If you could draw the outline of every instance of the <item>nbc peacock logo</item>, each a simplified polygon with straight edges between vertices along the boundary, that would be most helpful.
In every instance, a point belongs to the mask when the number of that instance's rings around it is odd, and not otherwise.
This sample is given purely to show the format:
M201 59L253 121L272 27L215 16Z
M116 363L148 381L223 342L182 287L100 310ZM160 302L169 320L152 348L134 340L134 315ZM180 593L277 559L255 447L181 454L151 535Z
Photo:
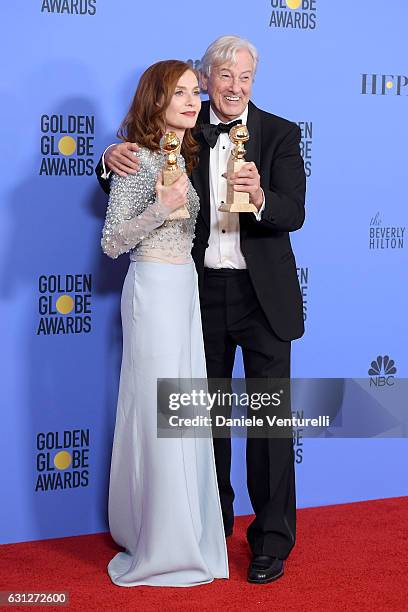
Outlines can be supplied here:
M317 0L270 0L271 9L271 13L269 21L269 27L292 29L315 30L317 24L316 22Z
M370 386L380 387L393 386L394 384L394 376L397 371L394 360L387 355L382 356L378 355L376 359L372 361L368 373L370 377Z

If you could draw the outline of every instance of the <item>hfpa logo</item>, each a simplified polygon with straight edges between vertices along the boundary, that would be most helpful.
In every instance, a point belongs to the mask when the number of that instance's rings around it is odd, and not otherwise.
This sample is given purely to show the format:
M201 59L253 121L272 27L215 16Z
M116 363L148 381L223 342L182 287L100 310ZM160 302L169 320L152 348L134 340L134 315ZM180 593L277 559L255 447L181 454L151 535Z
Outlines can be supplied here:
M361 93L371 95L391 95L391 94L399 96L404 95L408 95L408 77L403 75L370 74L362 74Z
M384 356L378 356L377 359L371 362L371 366L368 371L368 373L370 376L370 386L374 385L377 387L394 386L394 375L397 371L394 360L390 359L388 355Z

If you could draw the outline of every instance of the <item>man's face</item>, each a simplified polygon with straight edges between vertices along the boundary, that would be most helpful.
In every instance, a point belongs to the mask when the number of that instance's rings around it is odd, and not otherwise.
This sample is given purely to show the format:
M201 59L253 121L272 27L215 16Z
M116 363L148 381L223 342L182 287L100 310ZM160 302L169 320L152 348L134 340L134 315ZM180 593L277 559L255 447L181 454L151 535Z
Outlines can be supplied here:
M236 54L236 63L226 63L211 66L210 77L202 76L202 81L203 87L207 90L213 110L221 121L225 122L229 122L235 119L241 115L245 109L250 98L253 80L254 63L251 55L247 49L239 49Z

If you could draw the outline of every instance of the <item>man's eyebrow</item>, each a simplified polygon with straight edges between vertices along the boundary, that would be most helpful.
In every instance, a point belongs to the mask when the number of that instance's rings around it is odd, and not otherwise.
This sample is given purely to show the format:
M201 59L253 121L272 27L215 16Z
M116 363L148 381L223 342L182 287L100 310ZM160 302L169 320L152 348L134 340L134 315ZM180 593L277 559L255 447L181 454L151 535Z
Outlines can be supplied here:
M250 72L248 73L252 73L253 70L251 69L247 69L240 73L240 74L244 74ZM219 71L226 71L231 72L231 69L229 68L219 68Z

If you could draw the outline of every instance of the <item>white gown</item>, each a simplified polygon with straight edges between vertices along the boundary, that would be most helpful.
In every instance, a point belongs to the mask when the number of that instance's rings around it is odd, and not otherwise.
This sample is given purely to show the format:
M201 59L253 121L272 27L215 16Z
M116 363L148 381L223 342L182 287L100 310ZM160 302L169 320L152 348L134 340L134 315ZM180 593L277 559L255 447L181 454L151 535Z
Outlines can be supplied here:
M123 355L111 467L109 497L109 524L113 539L125 549L109 561L108 574L116 585L192 586L210 582L215 578L228 578L228 564L222 516L217 486L212 438L157 438L157 378L206 378L206 372L196 272L190 254L195 222L199 205L197 194L190 184L187 204L191 219L173 221L165 220L166 214L163 207L156 201L154 189L157 173L164 163L161 154L142 149L139 154L142 169L135 175L124 178L113 176L102 242L103 251L113 257L130 250L131 263L123 286L121 306L123 334ZM185 162L180 156L179 165Z

